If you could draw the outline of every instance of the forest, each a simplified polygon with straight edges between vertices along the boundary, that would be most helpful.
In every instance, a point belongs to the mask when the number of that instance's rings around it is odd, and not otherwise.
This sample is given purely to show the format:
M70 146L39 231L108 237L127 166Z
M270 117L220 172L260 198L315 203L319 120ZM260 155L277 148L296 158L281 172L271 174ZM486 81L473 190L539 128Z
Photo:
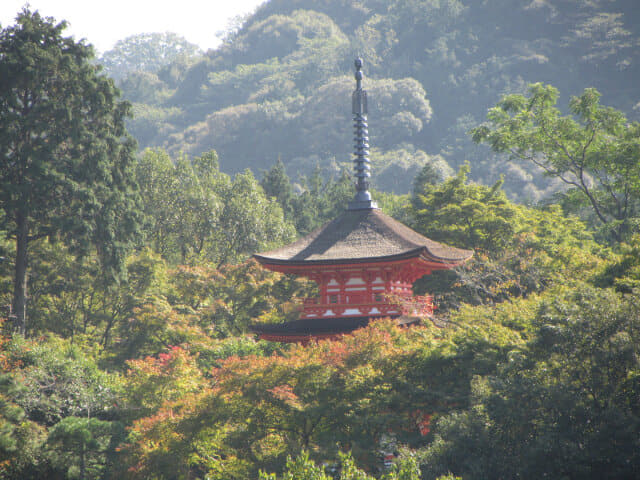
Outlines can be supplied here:
M633 80L638 71L639 13L633 1L399 0L269 0L227 33L222 47L204 53L175 34L144 34L124 39L97 58L93 46L65 35L66 24L25 7L11 24L0 28L0 479L345 480L636 479L640 468L640 94ZM455 269L430 274L415 282L414 293L433 295L438 310L418 326L403 329L383 318L340 338L301 345L259 341L249 328L254 323L279 323L298 318L302 300L317 289L313 281L263 270L251 255L293 242L339 215L355 193L350 163L353 57L362 55L370 104L372 194L382 211L431 239L475 252L472 260Z
M215 148L224 171L235 174L248 167L257 172L268 169L280 158L294 181L320 167L324 176L337 176L350 160L350 109L344 98L352 91L352 63L355 56L363 57L371 100L369 121L373 162L379 174L372 180L380 190L401 194L410 192L411 180L426 163L435 164L446 176L455 173L467 160L474 165L469 178L489 186L504 176L504 189L510 199L534 205L560 190L563 183L552 180L534 165L510 162L507 155L477 147L466 132L484 121L487 110L508 93L526 94L529 84L539 82L552 85L560 91L559 107L568 113L569 99L592 87L604 94L604 103L625 112L630 120L640 121L640 98L635 79L640 75L640 11L635 0L363 0L269 0L243 22L230 28L222 47L207 52L167 35L129 37L101 56L106 72L117 79L124 97L133 103L134 118L127 125L141 147L161 147L173 154L184 152L194 156ZM164 65L152 62L149 58L164 59Z

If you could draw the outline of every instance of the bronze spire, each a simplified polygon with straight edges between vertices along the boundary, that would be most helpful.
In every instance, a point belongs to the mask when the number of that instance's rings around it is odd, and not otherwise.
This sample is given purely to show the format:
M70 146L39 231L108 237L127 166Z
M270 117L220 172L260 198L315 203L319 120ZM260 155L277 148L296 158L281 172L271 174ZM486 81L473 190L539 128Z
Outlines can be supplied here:
M362 68L363 62L361 58L355 60L356 73L355 71L356 88L352 96L352 112L354 116L355 150L354 168L356 180L356 193L353 199L348 205L348 210L372 209L378 208L376 203L372 200L370 192L368 191L369 185L368 179L370 175L369 145L367 117L367 92L362 87L362 81L363 77Z

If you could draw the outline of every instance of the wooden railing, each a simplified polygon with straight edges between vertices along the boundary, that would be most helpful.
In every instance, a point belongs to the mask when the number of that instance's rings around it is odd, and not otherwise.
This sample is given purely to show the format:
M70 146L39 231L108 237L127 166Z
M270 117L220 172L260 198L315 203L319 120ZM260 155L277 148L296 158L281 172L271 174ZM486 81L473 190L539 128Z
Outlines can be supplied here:
M433 298L429 296L396 295L390 296L384 294L370 293L354 293L348 292L335 295L336 301L328 303L320 303L321 299L317 297L311 298L307 298L303 300L303 314L312 315L320 315L327 310L331 310L337 315L341 315L346 309L356 309L360 310L362 315L367 315L375 308L380 312L373 315L384 315L391 311L400 311L403 315L416 316L432 315L433 311Z

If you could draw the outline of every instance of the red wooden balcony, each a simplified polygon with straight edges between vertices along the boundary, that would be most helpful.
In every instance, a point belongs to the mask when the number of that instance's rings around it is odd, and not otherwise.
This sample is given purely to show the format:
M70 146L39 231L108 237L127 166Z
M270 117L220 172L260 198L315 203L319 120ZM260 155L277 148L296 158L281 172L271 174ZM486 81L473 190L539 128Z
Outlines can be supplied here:
M388 296L389 295L365 292L345 292L329 296L329 303L320 303L321 299L317 297L304 299L302 316L307 318L314 317L324 317L329 310L333 313L329 316L383 316L393 312L399 312L404 315L413 316L430 316L433 312L433 300L431 296L413 296L409 294ZM350 309L358 310L358 313L344 313ZM375 308L377 312L371 313Z

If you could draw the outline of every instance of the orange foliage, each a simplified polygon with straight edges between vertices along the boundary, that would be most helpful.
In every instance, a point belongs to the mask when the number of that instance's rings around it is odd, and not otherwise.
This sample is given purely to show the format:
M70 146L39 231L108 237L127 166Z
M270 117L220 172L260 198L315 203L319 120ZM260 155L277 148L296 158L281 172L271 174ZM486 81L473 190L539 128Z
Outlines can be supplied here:
M420 435L425 436L430 432L431 426L432 414L426 413L420 410L415 411L411 412L410 417L414 422L420 433Z
M193 359L183 348L175 347L157 356L129 362L130 374L135 370L132 382L136 387L138 377L151 384L155 395L163 391L164 402L145 417L134 421L127 450L134 463L131 471L141 477L158 466L158 462L182 456L191 459L189 468L199 465L199 473L215 466L222 473L228 468L242 465L248 449L253 449L250 464L260 466L254 458L263 458L265 462L275 461L287 453L310 448L332 450L337 445L350 445L354 452L375 452L380 438L390 432L399 437L417 439L429 433L431 417L434 407L411 382L412 376L423 374L413 368L416 352L422 346L438 343L443 331L430 326L401 329L389 320L380 320L339 339L311 342L308 346L294 345L284 351L267 356L233 356L220 360L207 378L201 378L190 389L184 378ZM202 444L208 445L207 455L201 455ZM167 375L170 380L166 386L163 380Z

